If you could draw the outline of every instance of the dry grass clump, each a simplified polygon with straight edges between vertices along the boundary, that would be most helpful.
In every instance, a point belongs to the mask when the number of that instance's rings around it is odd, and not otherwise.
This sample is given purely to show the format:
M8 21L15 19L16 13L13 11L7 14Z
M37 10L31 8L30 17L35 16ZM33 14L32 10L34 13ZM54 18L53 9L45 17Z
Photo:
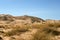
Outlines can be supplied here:
M46 31L42 31L38 30L38 31L34 36L34 40L50 40L52 36L52 34L51 33L47 34L49 33L46 33Z
M10 28L12 29L12 30L5 33L5 37L6 36L18 35L27 31L28 31L29 27L26 25L21 26L23 27L18 26Z
M57 30L57 28L60 28L60 23L53 23L55 24L50 23L46 23L44 24L34 24L33 27L39 29L35 35L34 36L34 40L53 40L51 38L55 36L60 35L60 32L55 30Z

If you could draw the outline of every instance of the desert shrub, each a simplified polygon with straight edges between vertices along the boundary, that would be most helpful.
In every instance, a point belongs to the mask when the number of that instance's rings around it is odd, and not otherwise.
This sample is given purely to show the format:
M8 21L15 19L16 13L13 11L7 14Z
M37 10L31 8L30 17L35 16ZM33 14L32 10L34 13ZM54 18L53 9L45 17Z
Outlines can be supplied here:
M17 26L15 27L10 28L12 29L12 30L5 33L5 36L9 36L16 35L17 33L17 35L21 33L23 33L27 31L28 31L29 27L28 29L28 26L20 27L21 26Z
M36 23L34 24L32 24L32 28L41 29L44 27L48 27L44 24Z
M11 36L16 34L16 30L11 30L13 31L6 32L5 35L6 36Z
M6 36L10 36L22 33L23 31L24 30L15 29L14 30L6 32L5 35ZM25 29L24 31L26 31Z
M50 40L51 36L52 37L51 33L49 34L44 31L37 30L39 31L35 33L37 34L34 35L34 39L32 40Z
M50 27L54 27L54 24L47 24L49 28Z
M51 38L55 36L60 34L60 32L56 31L59 26L60 28L60 23L52 23L54 24L50 23L47 23L43 24L34 24L33 27L39 29L34 36L34 40L53 40Z

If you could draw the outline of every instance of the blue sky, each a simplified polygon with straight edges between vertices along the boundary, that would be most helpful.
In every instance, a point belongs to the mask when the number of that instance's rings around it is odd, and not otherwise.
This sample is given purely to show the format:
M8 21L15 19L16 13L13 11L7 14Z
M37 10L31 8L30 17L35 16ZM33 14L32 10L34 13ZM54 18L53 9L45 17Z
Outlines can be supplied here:
M19 16L23 15L27 15L39 17L45 19L58 19L59 21L60 17L60 0L0 0L0 14L9 14L17 16L21 15Z

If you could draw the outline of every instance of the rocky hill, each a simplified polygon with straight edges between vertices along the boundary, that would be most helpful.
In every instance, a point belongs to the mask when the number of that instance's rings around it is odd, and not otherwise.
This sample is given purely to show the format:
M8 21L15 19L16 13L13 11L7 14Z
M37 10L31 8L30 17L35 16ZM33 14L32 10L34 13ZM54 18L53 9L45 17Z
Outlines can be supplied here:
M33 22L33 20L37 21L41 21L39 20L44 21L43 19L36 17L24 15L25 16L14 16L7 14L0 14L0 20L5 20L5 21L9 20L18 19L22 20L31 19Z
M24 21L28 20L32 23L37 22L42 22L46 21L42 19L37 17L29 16L26 15L22 16L14 16L7 14L0 14L0 21L8 21L12 22L10 21L21 20L26 20Z
M60 20L44 20L40 18L31 16L23 15L25 16L14 16L7 14L9 15L4 14L1 14L0 17L0 40L60 40Z

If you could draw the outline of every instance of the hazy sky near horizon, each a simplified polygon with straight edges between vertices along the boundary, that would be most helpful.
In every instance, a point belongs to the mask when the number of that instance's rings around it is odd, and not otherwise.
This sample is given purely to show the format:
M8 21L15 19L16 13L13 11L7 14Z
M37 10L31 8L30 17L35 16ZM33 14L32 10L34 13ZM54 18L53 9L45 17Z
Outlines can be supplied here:
M0 0L0 14L9 14L17 16L21 15L19 16L23 15L27 15L39 17L45 19L58 19L59 21L60 17L60 0Z

